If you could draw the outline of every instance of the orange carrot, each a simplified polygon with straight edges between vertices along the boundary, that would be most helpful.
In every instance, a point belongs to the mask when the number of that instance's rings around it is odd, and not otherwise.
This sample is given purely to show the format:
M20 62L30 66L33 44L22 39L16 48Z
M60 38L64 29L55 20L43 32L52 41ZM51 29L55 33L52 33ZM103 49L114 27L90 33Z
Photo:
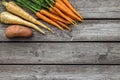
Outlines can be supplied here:
M61 3L56 2L55 4L55 8L56 7L68 15L74 19L79 20L77 21L82 21L81 18L80 18L74 14L74 13L69 10L64 8L65 7L60 4Z
M64 22L68 22L67 21L56 15L52 14L49 12L43 9L39 11L41 12L40 13L50 18L60 21L66 23Z
M60 16L58 13L57 15L57 13L53 8L49 8L50 13L55 15ZM71 22L64 20L63 24L64 23L68 25L72 23Z
M50 13L52 13L56 15L60 15L58 14L57 13L53 8L52 8L49 8Z
M66 25L65 24L61 22L56 20L57 23L66 29L70 31L71 31L71 28Z
M36 12L36 16L45 21L48 22L48 23L53 25L57 27L58 28L63 31L64 29L59 25L55 22L45 16L39 12Z
M57 3L59 3L61 6L63 6L66 10L69 10L69 12L73 13L61 0L55 0ZM70 16L72 19L77 19L72 16ZM67 14L65 13L65 14ZM76 15L76 14L75 14ZM68 16L69 16L69 15Z
M62 0L55 0L55 2L57 2L63 6L64 8L69 9L63 2Z
M67 21L62 23L69 25L71 24L71 23ZM76 22L75 21L75 23L76 23Z
M54 6L55 7L51 7L60 15L62 15L60 16L67 20L71 23L74 24L76 22L74 20L69 17L65 15L58 9Z
M77 13L77 14L72 10L68 7L67 6L62 0L54 0L60 4L65 8L73 13L77 16L81 18L82 19L83 19L81 15L73 8ZM79 14L79 15L78 16L78 14Z
M84 18L73 8L73 7L69 2L68 0L60 0L64 2L66 6L70 9L77 15L82 19Z

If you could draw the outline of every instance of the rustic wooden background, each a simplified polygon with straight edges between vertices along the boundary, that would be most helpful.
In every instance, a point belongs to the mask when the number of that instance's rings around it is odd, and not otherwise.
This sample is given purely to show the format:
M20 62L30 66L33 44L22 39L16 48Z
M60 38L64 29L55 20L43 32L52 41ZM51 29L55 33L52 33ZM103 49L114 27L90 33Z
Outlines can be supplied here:
M7 39L4 34L4 30L8 26L0 23L0 80L120 80L120 0L70 0L70 1L77 10L82 14L85 19L83 23L79 23L77 28L73 28L73 31L69 32L69 31L62 32L59 30L48 24L45 24L55 30L56 34L51 34L50 32L46 31L47 35L44 36L35 31L34 30L34 35L33 37L28 39L24 38L11 39ZM0 1L0 12L4 11L5 10L1 3L1 0Z

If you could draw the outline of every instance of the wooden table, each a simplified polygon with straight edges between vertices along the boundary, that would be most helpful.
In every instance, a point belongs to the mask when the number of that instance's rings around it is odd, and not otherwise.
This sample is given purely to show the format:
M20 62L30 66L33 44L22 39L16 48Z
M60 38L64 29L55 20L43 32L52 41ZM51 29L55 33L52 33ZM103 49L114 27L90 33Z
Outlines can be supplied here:
M81 23L78 24L78 27L74 28L72 32L67 31L63 32L47 24L45 24L51 27L51 28L55 30L56 34L51 34L50 32L46 31L47 35L44 36L35 31L34 30L34 35L32 38L28 39L22 38L18 39L7 39L4 34L4 31L7 25L1 24L0 22L0 80L120 80L120 65L119 67L120 61L120 0L70 0L70 1L77 10L84 16L85 20ZM2 5L0 0L0 11L4 11L5 10Z

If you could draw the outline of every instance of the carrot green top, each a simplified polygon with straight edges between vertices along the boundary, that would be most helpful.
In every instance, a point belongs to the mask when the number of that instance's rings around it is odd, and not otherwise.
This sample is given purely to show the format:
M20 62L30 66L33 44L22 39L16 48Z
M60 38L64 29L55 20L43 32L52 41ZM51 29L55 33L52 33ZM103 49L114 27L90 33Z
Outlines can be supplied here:
M54 0L16 0L15 2L19 5L27 8L33 12L36 13L36 12L42 10L40 9L44 9L49 10L50 6L50 4L52 4Z

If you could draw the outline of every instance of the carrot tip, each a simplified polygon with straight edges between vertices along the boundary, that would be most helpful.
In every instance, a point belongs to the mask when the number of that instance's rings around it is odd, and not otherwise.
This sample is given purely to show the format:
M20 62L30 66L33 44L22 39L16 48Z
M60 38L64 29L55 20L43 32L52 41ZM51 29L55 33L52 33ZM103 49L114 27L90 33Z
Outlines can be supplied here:
M72 31L71 27L70 29L67 30Z
M78 27L78 25L74 25L74 27Z
M78 26L77 21L74 25L74 27L77 27Z

